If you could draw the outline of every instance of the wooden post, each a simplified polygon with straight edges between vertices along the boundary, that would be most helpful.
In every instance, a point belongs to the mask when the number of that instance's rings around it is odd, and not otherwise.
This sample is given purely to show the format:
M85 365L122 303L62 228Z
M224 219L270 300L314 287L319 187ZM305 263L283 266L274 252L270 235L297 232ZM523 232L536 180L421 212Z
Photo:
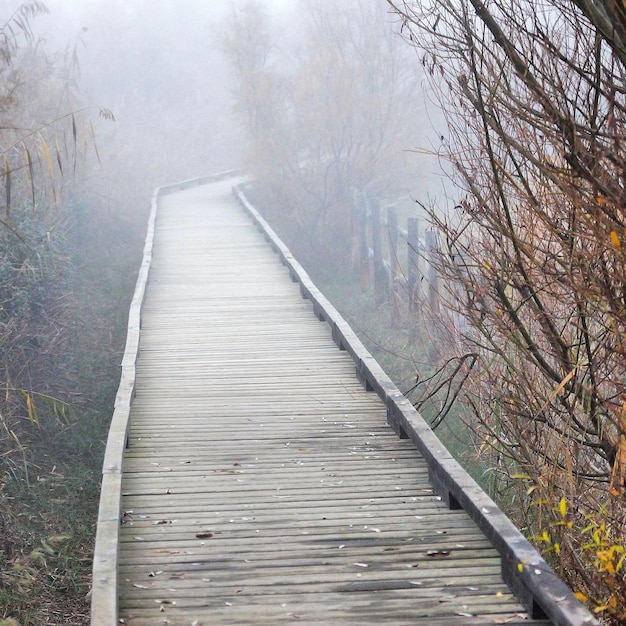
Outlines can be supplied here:
M425 243L428 266L427 272L428 290L428 301L431 314L439 311L438 275L436 270L435 257L437 249L437 243L436 232L433 230L425 230Z
M397 212L394 206L387 207L387 224L388 240L389 262L389 291L392 308L392 323L397 324L400 319L400 298L399 289L401 277L401 270L398 255L398 244L399 238Z
M372 229L373 268L374 276L374 285L376 302L381 305L385 300L387 284L385 266L384 268L382 253L382 231L379 200L375 198L370 199L370 214Z
M350 243L351 247L350 252L350 256L352 268L354 275L358 276L360 271L360 255L359 232L359 228L361 195L356 189L352 189L351 217L350 226Z
M369 248L367 234L367 208L366 199L363 193L358 194L359 201L358 205L357 224L356 222L357 230L358 244L359 248L358 253L359 265L357 273L362 291L368 291L370 284L370 273Z
M419 218L411 217L408 221L407 227L408 235L407 241L408 247L407 274L408 278L409 304L409 310L413 313L417 311L420 305L421 286L419 266Z

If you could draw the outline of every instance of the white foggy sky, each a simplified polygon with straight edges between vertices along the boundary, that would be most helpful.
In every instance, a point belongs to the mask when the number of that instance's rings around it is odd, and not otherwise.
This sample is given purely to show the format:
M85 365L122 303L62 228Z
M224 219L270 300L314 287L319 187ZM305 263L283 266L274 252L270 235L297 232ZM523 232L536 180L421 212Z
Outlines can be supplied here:
M225 18L232 7L245 4L246 0L43 0L51 12L51 16L39 16L32 22L36 35L45 37L54 50L77 45L80 65L79 87L84 104L95 109L108 108L115 114L116 123L97 130L102 151L136 164L137 158L145 160L145 170L152 168L157 184L204 174L215 167L223 169L240 166L243 142L232 113L228 68L217 44L217 31L225 26ZM293 33L294 19L289 13L299 0L264 0L271 12L285 18L288 32ZM21 0L0 0L0 20L9 15L21 4ZM162 162L157 168L154 164L159 158Z

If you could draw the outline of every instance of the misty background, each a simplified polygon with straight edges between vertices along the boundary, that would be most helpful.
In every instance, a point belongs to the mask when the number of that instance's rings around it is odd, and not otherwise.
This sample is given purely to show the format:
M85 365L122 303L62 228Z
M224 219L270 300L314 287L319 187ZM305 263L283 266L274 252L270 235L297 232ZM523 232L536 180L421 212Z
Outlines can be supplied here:
M77 83L81 105L92 107L100 163L90 171L84 185L98 193L108 193L112 202L128 204L128 210L145 214L153 188L175 181L246 165L246 130L233 112L235 87L232 67L223 52L222 38L233 24L233 16L248 4L243 0L156 0L80 0L51 0L45 3L51 14L36 18L34 29L45 41L47 48L76 57L73 79ZM425 92L414 94L411 126L404 129L402 140L396 149L404 151L404 180L395 193L424 201L442 196L445 187L436 156L426 156L413 150L435 151L444 131L435 106L428 107L430 101L425 81L419 85ZM293 50L302 40L302 22L308 6L317 4L306 0L267 0L261 3L271 19L275 35L275 56L285 73L290 73L294 55ZM404 60L418 74L421 70L420 62L412 47L400 42L405 51ZM114 123L98 120L97 110L101 108L109 109L115 117ZM378 0L381 10L397 32L396 19L389 13L385 0ZM19 3L5 1L0 4L6 14Z
M515 4L516 10L452 1L401 3L408 11L404 33L383 0L46 0L0 0L0 137L0 336L0 616L18 616L21 626L49 623L85 625L102 457L119 378L130 303L141 258L151 198L155 187L235 168L245 168L254 182L245 192L409 399L431 420L453 455L464 458L537 541L556 528L563 541L543 545L581 580L597 611L623 607L626 450L623 372L625 232L623 214L625 21L612 0ZM392 299L369 294L369 249L362 256L365 280L351 271L351 210L358 201L369 208L396 206L399 225L416 216L424 233L428 210L436 226L422 259L434 270L422 284L448 283L427 303L398 316ZM603 560L586 538L600 529ZM457 187L447 182L442 163L454 163ZM447 411L459 397L463 405L460 412ZM402 282L393 275L388 294ZM436 233L444 253L437 256Z

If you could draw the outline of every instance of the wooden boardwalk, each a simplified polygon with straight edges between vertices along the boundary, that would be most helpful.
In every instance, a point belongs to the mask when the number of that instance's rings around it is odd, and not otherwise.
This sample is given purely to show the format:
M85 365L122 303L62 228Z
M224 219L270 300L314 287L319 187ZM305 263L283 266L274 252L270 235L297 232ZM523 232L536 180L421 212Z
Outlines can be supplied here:
M450 510L429 484L429 468L410 440L400 439L388 425L386 403L358 382L350 353L337 348L328 325L320 322L283 265L230 192L232 181L223 181L160 197L150 272L143 308L134 397L130 413L129 445L123 460L118 562L119 623L134 625L353 624L545 624L553 622L531 619L503 581L500 556L465 510Z

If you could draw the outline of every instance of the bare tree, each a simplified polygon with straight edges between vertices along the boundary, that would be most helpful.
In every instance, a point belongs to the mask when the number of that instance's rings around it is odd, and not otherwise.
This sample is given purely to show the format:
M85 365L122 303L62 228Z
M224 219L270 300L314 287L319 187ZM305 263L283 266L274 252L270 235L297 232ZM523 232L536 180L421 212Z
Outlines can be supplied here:
M287 112L286 102L288 89L286 75L278 67L281 60L278 45L278 37L271 19L261 2L252 0L233 10L228 19L228 25L220 40L221 47L230 65L234 80L233 96L235 111L240 118L248 140L248 165L256 176L266 177L268 164L273 167L284 159L290 142L283 134Z
M446 306L469 322L468 330L455 329L457 341L446 349L480 355L465 386L465 398L483 451L490 450L489 466L498 476L499 496L518 521L549 552L576 590L600 612L618 621L626 619L624 569L626 518L626 286L625 105L622 24L613 20L611 2L549 0L541 4L501 0L448 0L420 3L388 1L401 20L403 33L420 52L448 121L448 135L443 137L440 153L448 162L460 192L456 207L444 215L440 207L432 207L431 215L441 234L440 270L447 280ZM592 20L598 11L607 19L601 24Z
M412 61L411 53L393 33L385 14L385 6L374 0L352 0L335 5L317 0L302 0L298 5L298 22L288 26L298 34L289 40L285 34L279 42L267 15L258 3L247 4L230 18L225 43L237 81L235 101L250 141L248 162L252 173L263 182L280 214L282 224L287 223L304 250L320 250L320 241L324 241L324 256L337 258L343 256L350 223L349 206L354 188L367 188L373 195L387 192L400 180L406 180L407 160L403 151L407 134L419 132L420 124L417 87L421 74Z

